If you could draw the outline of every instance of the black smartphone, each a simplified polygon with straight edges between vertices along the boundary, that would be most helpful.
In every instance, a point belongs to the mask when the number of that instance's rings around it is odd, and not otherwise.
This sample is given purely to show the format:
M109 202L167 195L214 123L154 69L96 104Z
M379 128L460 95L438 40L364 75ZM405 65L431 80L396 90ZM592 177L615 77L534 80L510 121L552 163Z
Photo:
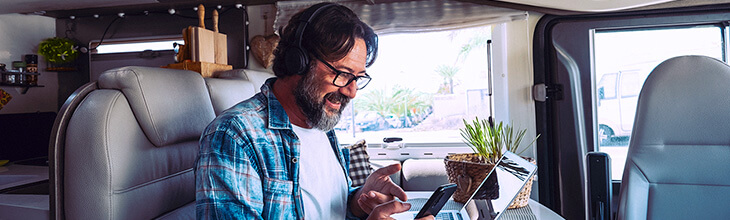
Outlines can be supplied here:
M416 219L424 217L429 215L433 215L435 217L451 196L455 192L457 184L450 183L439 186L435 192L431 196L424 205L419 212L415 217Z

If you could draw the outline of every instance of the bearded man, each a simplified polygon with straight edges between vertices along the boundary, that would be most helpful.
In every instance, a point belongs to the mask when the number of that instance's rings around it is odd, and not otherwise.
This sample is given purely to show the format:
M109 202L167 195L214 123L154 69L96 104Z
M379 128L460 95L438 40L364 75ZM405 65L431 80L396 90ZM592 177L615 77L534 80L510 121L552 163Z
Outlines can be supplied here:
M210 124L201 136L200 151L196 166L196 211L198 219L358 219L387 219L391 214L407 211L411 205L394 199L407 200L405 192L391 181L388 176L401 170L399 163L378 170L370 175L363 186L354 188L348 175L349 155L344 155L338 144L333 128L337 123L344 108L357 92L365 87L371 79L365 69L374 62L377 55L377 35L349 9L341 5L332 3L320 3L294 15L285 28L281 30L281 39L275 51L273 69L276 77L267 80L261 88L261 92L225 111Z

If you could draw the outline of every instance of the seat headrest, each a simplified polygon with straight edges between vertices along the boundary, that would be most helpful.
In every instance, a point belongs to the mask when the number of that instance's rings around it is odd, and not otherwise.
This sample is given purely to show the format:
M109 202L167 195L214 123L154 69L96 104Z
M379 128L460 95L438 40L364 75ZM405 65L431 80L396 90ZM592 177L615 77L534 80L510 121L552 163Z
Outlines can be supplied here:
M198 139L206 126L214 119L215 115L208 92L203 79L198 73L189 71L148 67L123 67L106 71L99 77L98 84L101 89L111 89L120 90L128 101L136 119L149 140L156 146L163 146L180 142Z
M642 143L652 143L656 144L671 143L686 143L688 138L695 140L702 140L692 144L727 144L730 140L730 124L724 123L730 120L730 98L730 86L727 85L730 80L730 66L713 58L702 56L681 56L666 60L657 66L647 78L640 94L634 131L642 131L641 134L632 135L632 139L642 140Z
M205 78L205 80L216 115L218 115L227 109L242 101L252 97L256 92L255 86L250 81L238 79Z
M269 72L257 70L247 69L235 69L232 70L220 72L215 75L216 78L233 79L241 79L249 81L253 83L256 90L256 92L260 92L260 87L264 84L266 80L275 76L274 74Z

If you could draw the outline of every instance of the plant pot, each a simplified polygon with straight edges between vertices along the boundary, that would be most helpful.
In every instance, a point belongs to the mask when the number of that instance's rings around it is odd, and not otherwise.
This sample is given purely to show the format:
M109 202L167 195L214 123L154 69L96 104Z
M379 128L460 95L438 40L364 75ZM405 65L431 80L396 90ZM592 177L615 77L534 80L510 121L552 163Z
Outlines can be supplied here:
M73 62L64 63L58 64L60 63L51 63L49 62L47 66L46 71L57 72L64 72L77 71L77 68L76 61L71 61Z
M465 154L455 154L447 156L444 160L449 182L457 184L457 188L453 195L454 201L461 203L465 203L477 189L488 173L496 164L485 163L482 158L482 157L474 153L467 153Z

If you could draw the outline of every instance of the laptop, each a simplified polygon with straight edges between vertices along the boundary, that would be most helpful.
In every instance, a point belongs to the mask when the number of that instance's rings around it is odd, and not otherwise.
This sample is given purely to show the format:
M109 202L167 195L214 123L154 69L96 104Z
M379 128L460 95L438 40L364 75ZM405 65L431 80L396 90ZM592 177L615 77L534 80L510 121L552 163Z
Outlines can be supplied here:
M537 166L531 163L519 156L507 150L500 159L496 166L492 169L480 186L474 193L466 203L459 203L454 201L453 198L448 201L437 215L435 219L454 220L465 220L470 219L470 212L474 219L485 220L491 220L498 219L510 205L527 182L536 172ZM411 204L411 208L405 212L392 215L390 216L396 219L413 219L426 202L428 198L414 198L407 201Z

